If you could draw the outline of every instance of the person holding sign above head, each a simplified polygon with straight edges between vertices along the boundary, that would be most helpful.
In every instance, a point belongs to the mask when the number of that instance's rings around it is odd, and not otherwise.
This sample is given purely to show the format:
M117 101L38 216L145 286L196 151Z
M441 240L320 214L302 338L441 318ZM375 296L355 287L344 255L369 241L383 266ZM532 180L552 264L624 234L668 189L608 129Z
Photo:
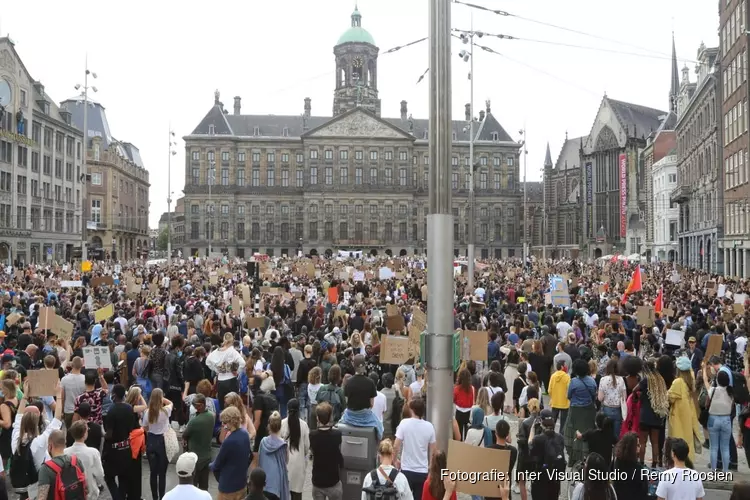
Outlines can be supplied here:
M88 419L102 426L103 420L102 403L107 392L108 386L101 369L96 370L88 369L85 374L86 391L76 398L76 410L81 402L87 401L91 408L91 413ZM99 381L101 388L96 388L97 378Z

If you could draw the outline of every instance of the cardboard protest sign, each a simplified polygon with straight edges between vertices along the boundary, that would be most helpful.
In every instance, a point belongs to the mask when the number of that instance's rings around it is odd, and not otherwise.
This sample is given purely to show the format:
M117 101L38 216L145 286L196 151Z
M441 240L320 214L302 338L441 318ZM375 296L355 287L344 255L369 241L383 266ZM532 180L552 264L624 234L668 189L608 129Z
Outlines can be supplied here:
M745 310L744 305L743 303L736 303L734 304L733 305L733 313L739 315L740 315L744 314Z
M305 310L306 310L306 304L304 300L298 300L296 304L296 313L298 316L302 315Z
M461 358L465 360L482 361L488 361L488 348L487 350L488 337L486 331L480 331L462 330L461 335Z
M404 318L400 313L396 316L386 316L386 326L388 330L392 332L403 331L405 328L405 322Z
M217 285L218 283L218 276L216 275L213 275L209 276L209 284L212 285Z
M72 338L74 328L74 324L68 321L61 317L56 316L53 324L52 324L50 329L60 337L69 340Z
M734 294L734 303L739 304L744 304L747 298L747 294Z
M232 297L231 304L232 310L233 310L235 314L239 314L242 311L243 307L242 303L239 298L236 295Z
M50 307L41 307L39 310L39 315L37 324L37 328L45 329L51 329L53 324L56 316L55 309Z
M620 314L610 313L609 318L611 323L620 322L622 321L622 317Z
M427 319L426 315L421 309L415 308L412 313L411 322L411 326L414 326L420 333L426 329Z
M675 313L673 309L669 308L663 308L661 313L662 317L668 317L666 318L673 317L674 317Z
M334 319L341 317L345 319L346 319L350 316L349 315L346 310L336 310L334 314Z
M15 325L23 317L21 314L17 313L13 313L6 317L6 324L9 326Z
M654 326L655 315L654 308L650 306L638 306L636 312L636 321L638 325L650 327Z
M404 336L384 335L381 339L380 364L402 364L409 360L410 356L410 339Z
M99 323L101 321L107 320L114 315L114 308L113 304L108 304L108 305L95 311L95 322Z
M418 329L413 325L408 326L408 336L411 343L418 345L420 344L422 330Z
M386 316L395 316L400 315L399 307L393 304L387 304L386 307Z
M500 498L503 479L508 479L500 471L508 471L510 466L510 459L511 451L485 448L476 446L458 441L450 440L448 446L448 470L455 473L459 472L471 474L458 474L456 488L457 492L478 496ZM469 481L471 475L476 475L480 480Z
M246 317L246 321L249 329L262 329L265 325L265 318L262 316L258 317L254 317Z
M114 285L114 279L110 276L98 276L91 279L90 286L94 288L104 286L110 286Z
M170 283L170 293L175 293L179 292L180 285L179 280L171 280Z
M704 359L709 360L711 356L718 355L721 353L723 341L723 335L710 335L709 337L705 355Z
M57 370L36 369L27 371L27 379L29 382L29 393L25 396L31 397L56 396L56 386L60 380L59 375Z
M84 360L84 366L88 369L96 368L111 369L112 365L108 346L88 346L83 348Z

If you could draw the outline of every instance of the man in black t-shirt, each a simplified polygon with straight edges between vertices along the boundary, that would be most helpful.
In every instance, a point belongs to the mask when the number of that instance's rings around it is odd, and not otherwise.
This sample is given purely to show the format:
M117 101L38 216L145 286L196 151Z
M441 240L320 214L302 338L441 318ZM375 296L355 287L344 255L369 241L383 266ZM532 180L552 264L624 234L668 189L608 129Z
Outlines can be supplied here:
M130 443L130 433L134 426L134 415L132 406L123 402L125 395L125 387L117 383L111 390L111 396L113 403L104 419L105 439L102 455L106 483L111 495L114 500L121 500L126 498L128 494L128 486L131 481L131 467L132 457Z
M377 388L375 383L366 374L365 356L359 354L354 356L352 361L355 371L355 375L350 378L344 386L344 393L346 401L346 409L340 421L340 423L358 427L372 427L376 429L378 440L382 439L384 430L382 421L377 418L371 409L377 396Z
M511 445L510 426L506 420L499 420L495 427L495 434L496 442L487 447L491 449L505 450L510 451L510 457L509 466L507 471L498 471L500 472L504 472L512 485L513 472L518 456L518 452L517 448ZM499 498L487 497L485 500L500 500ZM508 500L512 497L512 493L509 491Z

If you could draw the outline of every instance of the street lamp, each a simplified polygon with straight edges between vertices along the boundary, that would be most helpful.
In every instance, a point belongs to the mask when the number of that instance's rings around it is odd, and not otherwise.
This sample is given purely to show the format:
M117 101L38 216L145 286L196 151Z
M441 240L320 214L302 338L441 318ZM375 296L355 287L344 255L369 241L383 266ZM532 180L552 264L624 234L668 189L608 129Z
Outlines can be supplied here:
M474 143L475 139L474 128L474 60L473 56L474 42L475 37L482 38L485 33L473 30L473 17L472 15L471 30L463 33L459 37L463 44L469 44L469 52L462 50L459 52L459 56L464 62L468 62L470 66L468 77L470 84L470 99L469 110L470 114L469 119L468 130L470 138L469 143L469 212L468 216L469 220L468 249L468 288L473 295L475 279L475 217L474 172L475 168L474 155Z
M85 209L87 201L86 198L87 163L88 141L88 92L89 88L95 93L99 91L96 86L89 87L88 83L89 76L97 80L97 74L89 70L86 57L85 66L84 85L76 84L74 88L78 91L83 88L84 111L83 114L83 148L82 171L79 180L82 184L82 203L81 218L82 226L81 231L82 261L88 261L87 242L86 232L88 221L83 219L88 217Z
M213 218L214 208L212 204L211 197L211 189L212 185L215 180L215 161L211 160L210 162L210 166L207 178L208 186L208 206L209 210L208 221L209 226L208 243L208 258L210 258L212 253L213 223Z
M172 253L171 240L171 231L172 227L171 218L171 204L172 200L171 183L171 157L177 154L176 150L174 148L177 144L175 140L174 141L175 134L172 130L170 124L169 133L169 143L168 166L168 195L167 199L168 207L168 220L167 231L168 235L167 248L168 255L167 260L168 264L171 264Z
M522 137L520 144L523 149L523 180L524 185L523 190L523 206L524 218L523 225L524 229L523 254L523 265L526 266L528 259L528 227L527 223L528 219L527 200L527 180L526 176L527 156L527 149L526 145L527 139L525 124L523 129L519 130L519 133Z

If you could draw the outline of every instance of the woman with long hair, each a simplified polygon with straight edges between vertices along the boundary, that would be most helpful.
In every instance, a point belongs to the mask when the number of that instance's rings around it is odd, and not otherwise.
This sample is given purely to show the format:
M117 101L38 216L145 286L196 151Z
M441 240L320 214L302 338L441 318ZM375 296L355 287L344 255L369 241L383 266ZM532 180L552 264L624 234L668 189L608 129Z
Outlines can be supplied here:
M514 383L519 375L518 369L519 357L518 352L515 347L511 347L507 355L505 368L503 372L503 376L505 381L506 390L514 388ZM512 413L514 409L514 398L512 393L511 396L506 398L505 403L504 413Z
M242 426L248 433L252 440L256 436L255 427L251 416L245 406L241 396L235 392L231 392L225 396L224 403L224 408L227 408L231 406L236 407L240 413L240 417ZM222 443L225 438L227 433L227 429L222 429L218 437L219 443Z
M169 419L173 406L171 402L164 398L162 389L154 388L148 403L148 408L144 413L141 424L147 434L146 451L150 472L150 485L152 498L157 499L163 498L166 491L166 474L169 463L167 456L164 436L169 427Z
M12 454L12 429L18 409L17 389L15 379L13 378L4 378L0 383L0 390L2 393L3 401L0 405L0 455L7 471L9 464L9 460Z
M453 391L453 400L455 407L455 417L458 422L461 431L462 439L464 439L468 430L470 421L470 413L474 404L475 392L471 382L471 374L467 368L463 368L458 371L456 386L455 384Z
M291 371L285 361L284 349L280 346L276 346L273 352L270 365L270 369L273 375L276 388L275 395L279 405L279 410L282 418L286 418L287 406L287 402L291 394L288 392L293 392L293 388L291 384Z
M400 392L405 401L410 401L412 397L412 392L409 386L404 369L400 367L397 369L395 377L394 385L393 387Z
M652 360L643 363L643 378L634 392L638 395L640 403L639 433L640 443L640 460L644 461L646 449L646 443L650 440L652 448L652 456L651 467L662 466L662 459L659 447L659 432L665 426L665 422L669 409L669 399L666 386L663 378L655 368Z
M288 442L289 455L287 467L289 479L289 488L291 492L291 500L301 500L306 474L307 457L310 451L309 428L306 422L300 418L300 410L299 401L293 398L288 403L288 417L282 420L281 437Z
M641 472L645 468L639 459L639 455L640 441L637 433L633 432L628 432L622 436L615 447L613 470L621 474L626 479L614 479L613 484L618 499L639 500L646 500L648 493L648 478Z
M624 380L617 375L618 367L618 361L613 359L606 364L605 374L599 382L598 399L601 404L601 412L605 414L613 423L613 431L615 440L619 438L622 422L623 420L621 407L626 403L626 386Z
M290 500L290 485L287 467L289 459L289 447L287 443L280 435L282 422L279 412L274 411L271 415L268 422L268 435L262 438L259 450L258 466L265 471L267 479L264 494L269 500Z
M572 494L571 500L616 500L618 497L613 487L606 478L606 475L609 471L609 464L602 456L597 453L590 453L587 458L584 467L584 481L576 486Z
M425 482L422 492L422 496L421 500L458 500L455 489L456 485L455 481L451 481L449 475L443 476L443 470L447 470L447 457L445 451L437 451L433 456L431 461L427 480Z
M219 410L223 409L224 399L228 393L233 392L239 393L239 383L237 375L245 366L245 359L238 351L234 349L234 337L232 333L228 332L224 334L222 346L209 354L206 360L206 365L217 374L217 397L219 405Z
M589 365L585 360L578 358L572 364L572 377L568 387L568 397L570 404L568 416L562 433L565 439L565 446L568 453L570 463L574 463L583 459L588 452L586 443L582 440L576 440L576 432L589 430L595 427L596 410L595 403L597 395L597 388L596 383L590 375Z
M687 356L682 356L677 359L676 365L678 373L668 391L670 406L668 425L669 437L680 438L688 443L690 460L695 461L695 442L702 443L703 433L697 417L695 402L696 398L695 381L690 360Z
M490 397L488 387L481 387L477 393L477 397L474 406L482 409L485 414L490 413L492 409L490 402Z
M538 399L534 398L528 401L528 406L529 416L525 419L520 421L518 429L517 441L518 449L518 456L516 469L518 473L518 480L515 488L515 492L520 494L522 500L527 500L528 493L525 480L527 473L534 472L538 469L534 458L531 457L529 445L529 437L531 433L532 426L536 426L535 434L541 434L541 426L538 422L538 418L540 413L540 405Z

